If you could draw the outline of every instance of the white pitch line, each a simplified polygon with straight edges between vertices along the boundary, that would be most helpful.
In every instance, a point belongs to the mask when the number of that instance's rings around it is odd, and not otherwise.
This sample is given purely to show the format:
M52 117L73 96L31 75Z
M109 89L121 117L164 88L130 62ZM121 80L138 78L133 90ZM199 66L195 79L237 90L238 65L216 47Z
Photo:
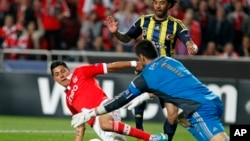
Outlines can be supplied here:
M56 133L61 134L59 133L69 134L74 133L74 130L0 130L0 133L44 133L42 134L47 133L54 133L52 134ZM84 131L87 133L95 133L92 131Z

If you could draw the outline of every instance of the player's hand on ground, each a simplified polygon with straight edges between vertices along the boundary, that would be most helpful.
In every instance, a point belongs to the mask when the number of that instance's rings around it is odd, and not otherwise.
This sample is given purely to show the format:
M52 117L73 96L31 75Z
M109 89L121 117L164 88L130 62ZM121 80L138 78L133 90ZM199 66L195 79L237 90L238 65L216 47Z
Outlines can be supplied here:
M96 116L95 110L93 109L82 109L82 112L79 113L74 115L72 118L71 122L71 126L73 126L75 128L88 121L93 117Z
M124 106L122 107L129 109L127 110L132 110L133 109L144 102L145 101L150 99L150 97L148 93L146 92L144 93L143 93L132 100L127 104Z
M114 18L111 16L107 16L105 21L104 22L112 34L113 33L114 33L118 31L118 22L116 22Z

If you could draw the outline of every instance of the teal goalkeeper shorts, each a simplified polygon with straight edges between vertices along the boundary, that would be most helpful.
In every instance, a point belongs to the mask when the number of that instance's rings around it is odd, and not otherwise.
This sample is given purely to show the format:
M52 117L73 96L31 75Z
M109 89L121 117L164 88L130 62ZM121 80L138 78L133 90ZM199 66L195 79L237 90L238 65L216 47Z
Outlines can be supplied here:
M211 108L206 107L202 107L202 106L189 117L187 119L191 124L191 126L186 127L191 134L199 141L208 141L215 135L221 132L225 132L225 130L223 126L221 121L221 117L223 112L223 106L221 102L216 99L212 102L213 104L214 105L209 107Z

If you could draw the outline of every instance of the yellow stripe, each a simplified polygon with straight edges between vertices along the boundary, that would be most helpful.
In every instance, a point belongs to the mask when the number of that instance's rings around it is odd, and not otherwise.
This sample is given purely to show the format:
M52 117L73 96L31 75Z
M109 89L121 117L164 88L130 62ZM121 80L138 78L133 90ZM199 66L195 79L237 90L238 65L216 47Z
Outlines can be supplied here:
M143 16L141 16L141 19L140 26L143 31L144 20L145 22L145 17ZM144 39L144 36L142 36L142 39Z
M150 17L150 21L148 26L146 39L152 41L153 35L154 30L155 22L152 17Z
M165 45L166 37L168 25L168 20L167 20L163 22L162 21L161 26L159 38L160 48L160 56L166 56L166 52Z
M170 49L170 55L173 56L174 52L174 51L173 47L174 49L173 45L175 36L176 36L177 26L177 22L174 22L173 28L173 32L172 35L173 33L172 37L173 39L171 40Z

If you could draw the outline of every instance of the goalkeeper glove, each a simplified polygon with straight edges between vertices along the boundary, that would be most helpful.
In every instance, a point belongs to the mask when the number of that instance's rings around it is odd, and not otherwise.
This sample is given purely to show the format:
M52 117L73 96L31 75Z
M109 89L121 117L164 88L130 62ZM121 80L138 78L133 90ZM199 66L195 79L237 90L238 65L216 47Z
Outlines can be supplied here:
M79 113L74 115L72 118L71 122L71 126L73 126L75 128L86 122L90 120L91 118L96 116L95 109L82 109L82 112Z

